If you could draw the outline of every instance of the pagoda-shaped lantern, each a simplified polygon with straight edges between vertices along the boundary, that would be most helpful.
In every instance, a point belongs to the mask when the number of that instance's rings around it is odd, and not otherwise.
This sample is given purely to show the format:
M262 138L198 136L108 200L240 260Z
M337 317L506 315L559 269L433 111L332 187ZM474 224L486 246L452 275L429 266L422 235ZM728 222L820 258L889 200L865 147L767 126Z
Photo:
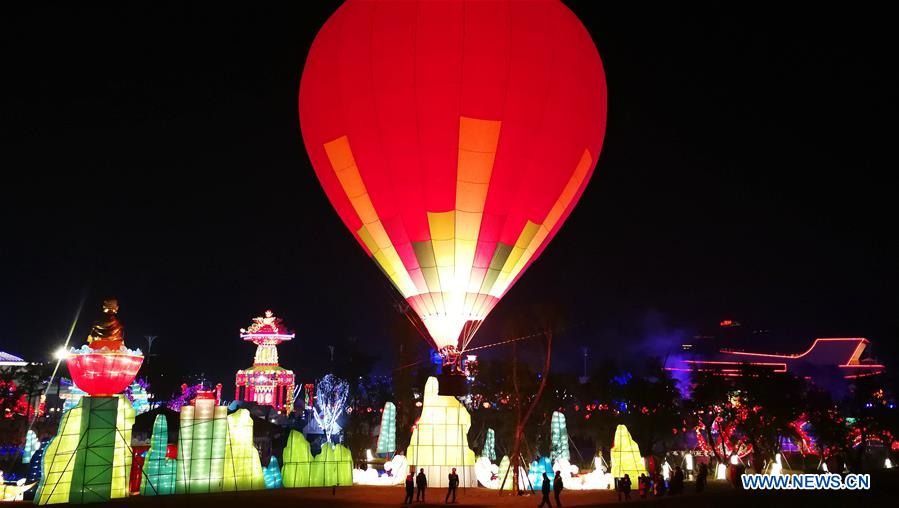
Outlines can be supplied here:
M284 327L281 319L274 316L271 310L266 310L264 316L255 318L249 328L240 330L241 339L252 342L257 345L253 366L237 371L236 382L235 400L241 400L255 402L260 405L267 405L288 414L292 409L293 392L295 379L293 371L281 367L278 362L277 344L291 340L296 336Z

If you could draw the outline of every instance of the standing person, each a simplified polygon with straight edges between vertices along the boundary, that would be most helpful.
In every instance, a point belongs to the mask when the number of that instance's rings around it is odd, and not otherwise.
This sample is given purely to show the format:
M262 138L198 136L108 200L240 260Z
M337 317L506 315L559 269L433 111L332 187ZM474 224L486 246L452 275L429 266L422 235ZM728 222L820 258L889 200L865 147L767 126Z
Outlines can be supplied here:
M648 477L644 474L642 472L638 478L638 490L640 498L646 498L648 487Z
M658 486L657 489L657 496L665 496L667 488L667 484L664 478L660 473L656 473L656 482Z
M542 478L542 498L541 502L538 506L538 508L543 508L544 504L550 508L552 508L549 495L550 495L550 480L544 471Z
M696 481L696 492L699 493L703 492L706 485L707 478L708 474L708 468L706 464L702 463L699 468Z
M416 485L417 489L416 496L416 501L421 502L425 502L425 492L427 485L427 478L422 467L419 472L416 476Z
M674 476L673 476L671 492L673 494L679 494L683 493L684 479L684 474L680 466L676 466Z
M554 496L558 507L563 507L560 499L560 495L564 487L560 471L556 471L555 476L553 482L553 486Z
M413 473L409 472L406 477L405 482L405 489L406 495L403 504L413 504L414 480Z
M447 494L445 499L445 503L449 502L450 495L452 495L452 503L456 503L456 492L459 482L459 477L456 472L456 468L453 468L451 473L448 476L448 489Z
M621 490L624 496L624 500L630 500L631 484L632 486L631 480L629 474L625 474L621 481Z

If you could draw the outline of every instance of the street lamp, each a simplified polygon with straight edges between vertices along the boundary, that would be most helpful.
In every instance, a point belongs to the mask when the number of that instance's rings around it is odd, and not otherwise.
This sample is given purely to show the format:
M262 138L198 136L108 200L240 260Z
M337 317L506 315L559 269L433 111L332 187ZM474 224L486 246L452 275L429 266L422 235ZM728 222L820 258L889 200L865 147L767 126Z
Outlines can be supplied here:
M62 346L55 351L54 350L53 356L56 360L61 361L67 359L69 355L69 350L64 346Z

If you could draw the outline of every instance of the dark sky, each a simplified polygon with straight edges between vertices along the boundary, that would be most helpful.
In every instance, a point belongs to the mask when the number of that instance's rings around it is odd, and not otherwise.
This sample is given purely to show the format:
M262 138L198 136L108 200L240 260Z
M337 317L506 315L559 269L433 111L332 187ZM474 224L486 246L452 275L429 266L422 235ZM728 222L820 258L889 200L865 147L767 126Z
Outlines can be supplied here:
M39 361L59 345L83 293L88 301L74 340L82 343L103 297L118 296L130 344L143 346L142 335L157 334L158 365L173 372L202 371L230 386L234 370L250 364L253 349L238 340L238 329L269 307L297 331L297 340L281 349L282 361L304 378L318 371L325 346L354 337L389 366L393 353L390 336L403 326L392 306L392 290L343 226L321 191L301 143L296 106L300 74L311 39L338 3L304 2L231 8L219 4L163 6L132 2L101 10L78 5L30 6L0 16L3 57L2 238L0 242L0 348ZM888 15L871 11L789 11L762 9L729 12L696 7L634 5L629 11L605 2L569 2L593 36L605 65L609 90L608 130L596 174L560 234L496 309L473 344L493 343L536 302L556 302L574 325L559 340L558 366L576 365L579 347L618 352L655 336L686 336L725 318L778 331L776 341L744 346L796 352L818 336L868 336L882 360L898 358L895 151L895 57Z

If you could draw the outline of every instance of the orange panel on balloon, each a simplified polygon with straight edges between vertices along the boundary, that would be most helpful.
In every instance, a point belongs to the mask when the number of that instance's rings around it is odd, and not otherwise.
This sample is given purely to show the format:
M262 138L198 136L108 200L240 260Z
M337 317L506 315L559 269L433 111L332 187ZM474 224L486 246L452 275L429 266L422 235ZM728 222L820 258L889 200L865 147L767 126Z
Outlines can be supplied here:
M433 346L448 355L462 351L491 310L553 238L583 192L593 173L605 130L606 90L603 68L592 39L576 17L558 0L498 3L490 2L346 1L325 24L314 41L303 72L300 89L300 119L303 138L313 166L327 196L346 225L418 315Z

